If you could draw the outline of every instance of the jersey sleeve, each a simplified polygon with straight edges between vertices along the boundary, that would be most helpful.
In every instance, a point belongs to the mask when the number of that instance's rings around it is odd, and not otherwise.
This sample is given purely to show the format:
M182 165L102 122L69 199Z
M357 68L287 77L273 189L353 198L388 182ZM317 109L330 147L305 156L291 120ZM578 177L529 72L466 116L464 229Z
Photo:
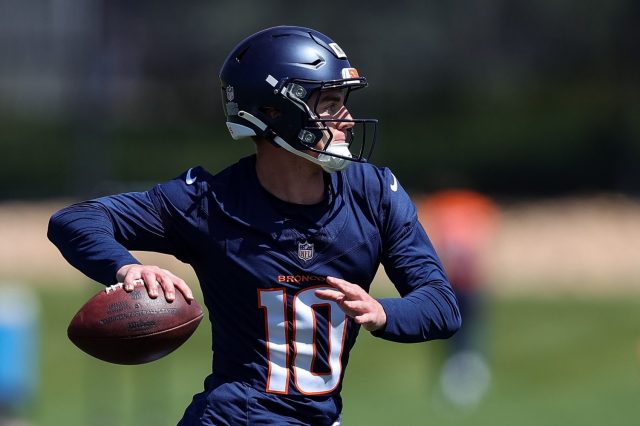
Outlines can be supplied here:
M171 233L172 222L176 220L177 209L170 203L171 193L176 191L176 181L170 181L145 192L133 192L114 195L74 204L55 213L49 221L48 237L58 248L67 261L90 278L107 285L115 283L117 271L123 266L129 264L140 263L129 250L152 251L174 255L184 261L186 254Z
M400 298L379 299L387 316L387 322L385 328L372 332L375 336L398 342L417 342L450 337L460 327L461 319L456 299L440 261L426 233L418 220L415 206L394 175L387 169L382 169L382 188L383 238L382 263L387 274L400 294Z

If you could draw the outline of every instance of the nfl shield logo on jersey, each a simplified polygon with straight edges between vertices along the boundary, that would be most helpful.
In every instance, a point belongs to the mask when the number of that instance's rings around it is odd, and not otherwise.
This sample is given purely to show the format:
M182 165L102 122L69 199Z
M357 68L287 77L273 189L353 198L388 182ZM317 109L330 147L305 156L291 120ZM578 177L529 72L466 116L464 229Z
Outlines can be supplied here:
M314 255L314 245L313 243L309 243L306 241L303 243L299 243L298 248L298 257L302 260L306 262L312 259Z

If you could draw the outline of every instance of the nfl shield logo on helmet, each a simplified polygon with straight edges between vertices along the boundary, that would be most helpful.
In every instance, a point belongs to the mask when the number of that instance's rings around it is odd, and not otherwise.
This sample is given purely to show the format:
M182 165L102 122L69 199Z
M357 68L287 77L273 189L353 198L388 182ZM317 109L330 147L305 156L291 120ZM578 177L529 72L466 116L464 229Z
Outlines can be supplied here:
M306 241L303 243L299 243L298 246L298 257L302 260L306 262L312 259L314 255L314 245L313 243L309 243Z
M235 97L234 89L233 86L229 85L230 86L227 86L225 90L227 99L229 101L233 101Z

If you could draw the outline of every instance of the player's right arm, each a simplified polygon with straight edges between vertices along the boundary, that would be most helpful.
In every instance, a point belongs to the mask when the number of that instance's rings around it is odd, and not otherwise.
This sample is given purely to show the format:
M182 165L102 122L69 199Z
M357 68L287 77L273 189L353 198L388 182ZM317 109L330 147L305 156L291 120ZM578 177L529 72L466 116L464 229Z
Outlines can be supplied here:
M121 194L75 204L56 212L50 219L48 233L48 237L58 248L68 262L89 277L106 285L123 282L127 290L132 288L134 280L144 280L151 297L158 295L159 285L163 289L168 300L172 300L176 287L189 299L193 297L190 289L184 281L167 270L151 265L142 265L128 250L152 251L180 255L168 235L160 213L151 198L152 192L145 192Z

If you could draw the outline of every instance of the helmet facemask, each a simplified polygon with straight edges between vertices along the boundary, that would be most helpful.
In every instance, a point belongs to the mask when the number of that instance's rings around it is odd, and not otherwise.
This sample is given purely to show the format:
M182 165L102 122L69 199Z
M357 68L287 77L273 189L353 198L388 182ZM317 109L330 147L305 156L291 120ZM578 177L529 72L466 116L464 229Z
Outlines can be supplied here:
M350 116L346 108L348 98L352 91L366 87L368 82L363 78L358 77L338 80L319 82L310 80L294 79L288 81L279 92L299 109L302 114L300 130L295 137L290 137L284 140L298 151L310 151L318 155L312 161L319 164L327 171L331 172L344 169L352 162L366 162L374 149L377 135L377 119L355 119ZM340 109L329 115L321 111L320 103L322 99L322 93L332 90L343 90ZM335 141L332 129L336 129L345 134L345 141ZM302 156L308 159L308 154ZM275 141L279 145L283 145Z

